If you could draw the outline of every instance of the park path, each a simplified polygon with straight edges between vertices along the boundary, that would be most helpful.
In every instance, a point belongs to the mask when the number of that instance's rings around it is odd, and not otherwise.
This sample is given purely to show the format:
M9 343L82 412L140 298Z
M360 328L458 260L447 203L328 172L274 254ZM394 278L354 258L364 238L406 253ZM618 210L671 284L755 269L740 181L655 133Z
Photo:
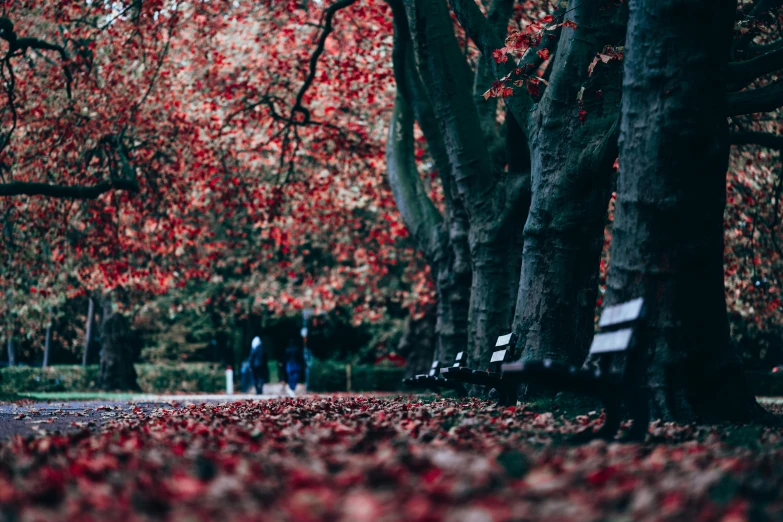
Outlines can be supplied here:
M95 428L124 412L141 411L148 413L156 409L172 409L193 404L210 403L217 404L229 402L278 399L287 397L281 384L266 384L261 395L249 394L138 394L129 399L117 400L107 399L26 401L0 404L0 441L19 435L25 436L57 431L66 432L86 428ZM304 397L304 387L300 385L297 389L297 397Z

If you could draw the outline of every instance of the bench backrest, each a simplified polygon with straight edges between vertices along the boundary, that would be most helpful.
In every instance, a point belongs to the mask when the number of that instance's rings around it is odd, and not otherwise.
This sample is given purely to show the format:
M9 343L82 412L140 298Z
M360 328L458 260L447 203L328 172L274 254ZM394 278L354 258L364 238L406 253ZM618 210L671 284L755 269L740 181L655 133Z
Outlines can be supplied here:
M440 364L439 361L435 360L432 364L428 375L431 376L436 376L438 373L439 368Z
M498 336L495 347L497 349L493 352L490 363L500 365L505 362L513 356L514 347L516 342L516 335L512 333Z
M641 297L633 300L608 307L603 312L599 321L599 332L594 336L589 353L594 354L610 353L627 351L633 347L636 341L636 331L644 316L644 301Z
M642 318L644 307L644 302L643 298L638 298L619 304L610 306L604 309L599 320L599 328L607 328L619 326L637 321Z
M465 358L464 351L461 351L456 355L455 362L452 367L460 367L464 366L465 362Z

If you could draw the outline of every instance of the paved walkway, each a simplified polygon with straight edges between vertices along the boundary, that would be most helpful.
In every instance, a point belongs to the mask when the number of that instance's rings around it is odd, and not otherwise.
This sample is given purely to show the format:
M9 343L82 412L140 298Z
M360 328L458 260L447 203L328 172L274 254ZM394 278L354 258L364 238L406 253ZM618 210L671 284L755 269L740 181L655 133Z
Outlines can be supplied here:
M66 431L97 427L118 414L139 408L146 412L159 408L172 408L190 404L211 403L218 404L228 402L255 400L267 400L289 397L280 383L264 385L264 394L132 394L126 399L100 399L64 400L55 398L51 400L37 400L33 402L0 404L0 441L18 435L23 436L45 432ZM304 386L300 385L297 389L297 397L306 396Z

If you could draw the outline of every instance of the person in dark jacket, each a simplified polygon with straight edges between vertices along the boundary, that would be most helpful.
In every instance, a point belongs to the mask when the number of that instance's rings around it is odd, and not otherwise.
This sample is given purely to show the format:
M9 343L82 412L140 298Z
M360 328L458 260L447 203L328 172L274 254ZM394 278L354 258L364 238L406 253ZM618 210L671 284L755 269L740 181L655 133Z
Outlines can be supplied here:
M264 382L268 380L268 358L260 339L257 335L252 341L251 346L251 352L249 358L250 367L252 371L254 381L257 394L262 394Z
M289 395L293 396L296 388L296 386L300 379L304 368L304 360L302 351L293 338L291 338L285 351L286 371L287 376L288 392Z

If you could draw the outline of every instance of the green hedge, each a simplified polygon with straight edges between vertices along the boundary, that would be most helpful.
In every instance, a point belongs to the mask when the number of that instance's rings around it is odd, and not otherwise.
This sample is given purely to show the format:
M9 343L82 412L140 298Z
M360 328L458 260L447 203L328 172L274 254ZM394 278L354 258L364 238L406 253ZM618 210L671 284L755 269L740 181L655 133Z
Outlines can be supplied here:
M360 365L351 365L351 391L398 391L401 386L401 381L404 375L404 369L386 366ZM345 364L333 361L316 360L311 370L310 379L310 390L316 392L334 392L347 390L347 373Z
M783 373L757 372L746 372L746 380L752 392L757 396L783 396Z
M0 369L0 393L49 392L77 392L94 390L99 371L99 365L90 365L86 367L75 365L63 365L44 368L21 366ZM144 393L168 393L175 392L212 393L225 391L225 371L221 366L209 363L184 363L175 365L136 364L139 385Z

